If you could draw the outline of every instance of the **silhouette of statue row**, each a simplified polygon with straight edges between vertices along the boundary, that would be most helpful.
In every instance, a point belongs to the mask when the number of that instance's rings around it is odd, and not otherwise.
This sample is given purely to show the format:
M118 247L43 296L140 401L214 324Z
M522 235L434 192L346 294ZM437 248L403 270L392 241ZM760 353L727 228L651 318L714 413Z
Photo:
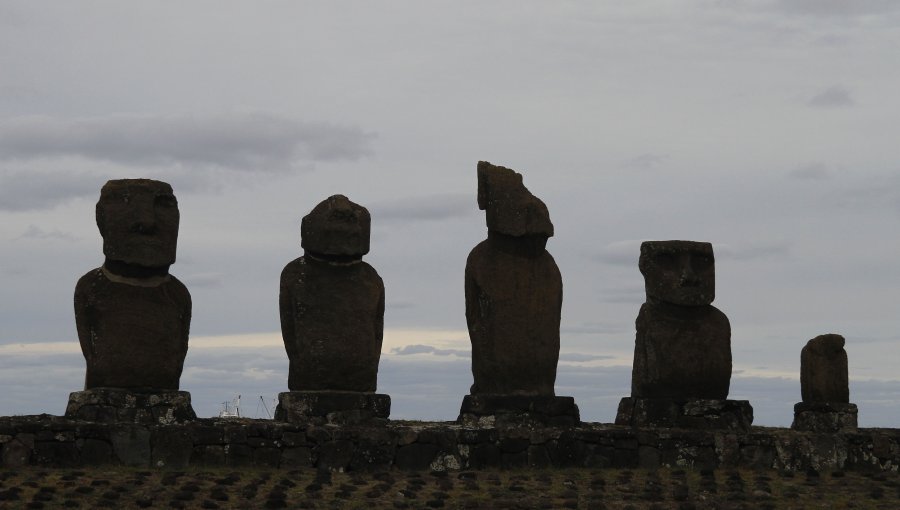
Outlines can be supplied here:
M178 203L169 184L147 179L110 180L102 187L95 216L103 241L104 263L78 280L74 300L77 331L87 366L84 390L71 393L65 415L100 422L172 423L196 419L188 393L178 389L188 344L192 302L187 288L168 272L175 260L179 219ZM524 186L520 173L481 161L477 165L478 207L486 212L487 238L470 251L465 270L466 319L472 347L473 384L462 402L458 421L467 426L578 425L579 411L572 397L556 396L554 390L559 353L562 286L560 271L545 245L554 232L546 205ZM287 264L281 274L279 302L282 335L289 361L288 391L280 394L275 419L294 423L369 424L387 421L391 397L375 392L383 336L385 289L378 272L361 258L369 251L371 217L367 209L338 194L319 203L301 222L302 256ZM637 317L631 396L622 398L615 421L618 425L748 430L754 417L749 401L727 399L732 369L729 320L712 303L716 292L712 244L688 241L651 241L641 244L639 267L644 277L647 298ZM856 428L856 406L849 403L844 338L825 334L810 341L802 352L802 402L795 405L795 429L831 432Z

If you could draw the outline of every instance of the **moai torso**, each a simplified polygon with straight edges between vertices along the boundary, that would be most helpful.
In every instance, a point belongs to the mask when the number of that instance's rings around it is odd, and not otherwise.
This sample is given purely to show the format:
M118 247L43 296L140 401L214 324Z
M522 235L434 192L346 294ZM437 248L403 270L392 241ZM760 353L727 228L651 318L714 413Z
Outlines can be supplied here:
M559 330L562 299L562 283L559 270L553 258L545 249L546 240L553 232L546 206L522 185L520 175L509 169L480 162L478 167L479 181L479 207L487 210L488 238L473 249L468 258L465 274L466 315L472 348L472 368L474 379L470 394L498 394L553 395L560 344Z
M289 263L281 274L280 309L283 338L290 362L288 386L291 391L342 391L375 392L377 384L377 374L383 338L384 284L374 268L360 259L369 250L369 211L338 194L320 203L303 221L302 232L305 255Z
M801 352L801 390L803 402L812 403L849 403L848 360L846 351L844 350L845 340L842 336L835 334L828 334L819 336L809 341Z
M191 297L185 286L168 272L169 265L174 262L179 218L177 203L168 183L143 179L109 181L103 188L97 207L97 222L104 239L105 265L86 273L77 283L75 293L75 316L78 335L87 364L85 389L104 387L145 391L154 390L177 390L187 350L191 313Z
M681 400L700 399L726 399L730 384L731 370L730 325L726 315L710 304L714 298L714 262L711 244L685 241L657 241L642 243L640 267L645 278L647 301L641 308L636 323L636 336L632 383L632 397Z

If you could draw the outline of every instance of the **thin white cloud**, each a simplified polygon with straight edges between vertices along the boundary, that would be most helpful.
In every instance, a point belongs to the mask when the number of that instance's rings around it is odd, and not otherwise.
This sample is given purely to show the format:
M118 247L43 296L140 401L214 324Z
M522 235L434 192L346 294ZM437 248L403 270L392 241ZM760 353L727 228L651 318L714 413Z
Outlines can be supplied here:
M99 190L108 178L77 172L20 171L0 172L0 211L27 211L48 209L75 199L91 196L99 196Z
M371 152L369 145L374 135L356 127L317 122L304 122L262 113L208 115L118 115L73 119L43 116L16 117L0 120L0 160L26 160L68 157L78 157L127 165L172 166L207 166L254 172L279 171L295 168L310 161L356 160Z
M441 194L437 195L409 197L402 199L374 204L369 208L374 219L380 222L417 221L441 221L446 219L465 216L477 213L478 209L474 195L468 194Z
M668 155L651 153L647 152L630 158L623 162L621 166L629 169L646 170L656 168L668 159Z
M787 13L799 15L808 15L822 17L854 17L868 15L876 15L885 14L900 9L900 4L894 0L777 0L773 5L779 10Z
M74 241L79 239L77 236L55 229L47 231L35 225L31 224L21 235L15 238L17 240L23 239L46 240L69 241Z
M856 103L851 96L850 91L843 87L839 86L832 86L814 95L807 103L809 106L819 108L839 108L852 106Z
M790 171L788 175L790 178L802 180L825 180L831 178L831 173L828 167L824 164L820 162L813 162L798 167Z
M790 243L783 241L761 241L761 242L737 244L717 244L714 246L715 254L718 258L745 261L766 258L779 258L789 255L790 251Z

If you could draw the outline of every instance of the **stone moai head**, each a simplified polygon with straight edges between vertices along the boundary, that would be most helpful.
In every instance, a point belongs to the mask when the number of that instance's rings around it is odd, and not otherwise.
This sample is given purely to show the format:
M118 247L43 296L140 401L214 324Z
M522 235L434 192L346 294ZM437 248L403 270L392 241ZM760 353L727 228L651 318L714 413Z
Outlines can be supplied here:
M713 250L711 243L673 240L674 241L648 241L642 243L639 261L639 268L645 279L646 297L673 304L685 306L700 306L712 304L715 296L715 279Z
M369 252L371 218L367 209L351 201L343 195L333 195L318 204L301 222L301 246L307 251L315 255L330 257L343 257L360 258Z
M180 218L177 201L171 186L167 183L148 179L109 180L102 188L100 198L96 206L96 221L103 240L103 252L108 260L149 268L166 268L175 262L178 231Z
M553 236L554 231L547 207L541 200L530 193L523 183L521 174L507 168L480 161L477 166L478 180L478 209L485 210L488 230L515 237L534 236L549 238Z
M833 334L824 334L811 339L801 351L801 392L803 402L816 402L849 403L848 362L847 354L844 348L845 340L841 335Z

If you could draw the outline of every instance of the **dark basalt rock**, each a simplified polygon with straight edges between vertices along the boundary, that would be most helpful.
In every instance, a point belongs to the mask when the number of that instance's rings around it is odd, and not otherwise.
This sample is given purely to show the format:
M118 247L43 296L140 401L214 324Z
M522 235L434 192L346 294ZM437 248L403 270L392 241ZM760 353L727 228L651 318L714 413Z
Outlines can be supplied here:
M579 410L572 397L548 395L499 395L480 394L465 396L461 407L460 414L457 421L466 426L473 427L505 427L532 426L577 426L580 422Z
M615 423L622 425L703 428L748 429L752 421L752 409L747 401L727 401L732 367L729 321L725 315L711 304L715 295L714 257L711 244L691 241L649 241L642 243L639 266L644 277L647 300L642 306L636 320L636 334L631 397L622 399Z
M465 273L466 316L472 347L472 368L474 379L470 394L513 395L553 395L559 349L559 330L562 299L562 283L560 273L553 258L545 249L546 239L554 233L546 206L523 186L521 176L512 170L478 162L478 206L487 211L488 238L473 249L468 258Z
M669 398L644 398L626 397L620 401L615 422L616 424L637 427L654 427L711 430L719 429L749 431L753 420L753 410L748 401L744 400L704 399L677 400Z
M562 282L559 270L553 258L546 250L547 239L553 235L553 226L546 206L522 184L522 176L511 169L478 162L478 206L485 211L489 237L473 249L468 258L465 273L466 316L472 348L472 368L474 383L462 405L458 421L468 425L484 424L498 426L549 423L575 425L579 422L578 409L571 397L555 397L554 390L560 343L559 331L562 301Z
M827 334L811 339L801 351L801 393L803 402L810 403L814 402L849 403L848 362L847 354L844 348L845 340L841 335L833 334Z
M188 392L180 391L139 393L134 391L111 388L93 388L84 391L74 392L70 394L65 414L66 417L94 422L109 423L125 422L147 424L169 424L190 421L197 418L191 405L191 398Z
M388 395L363 392L306 391L280 392L278 405L275 412L275 420L293 423L304 423L322 425L326 424L339 425L369 423L379 420L386 420L390 415L391 400Z
M341 391L374 392L377 384L377 373L383 337L384 285L376 270L361 260L362 254L368 251L369 214L364 208L337 194L320 203L303 221L305 255L287 264L281 275L280 306L282 333L290 363L288 386L291 391ZM315 232L315 239L307 243L306 234L311 231ZM348 235L350 239L342 240L341 235Z
M792 428L796 430L822 432L854 431L857 427L858 410L856 405L849 402L848 361L847 354L844 349L845 339L838 334L827 334L811 339L801 351L801 393L803 402L795 404Z
M85 274L77 283L74 296L76 327L87 366L85 389L105 387L131 390L137 392L177 391L187 350L191 311L191 298L185 286L167 271L174 261L179 221L177 202L168 183L144 179L110 180L102 189L96 209L97 224L104 241L103 247L106 258L104 265Z
M795 430L828 433L856 431L858 426L858 408L854 403L801 402L794 405L794 419L790 428Z
M730 325L726 316L710 304L714 297L714 263L712 247L709 243L682 241L644 242L641 247L640 268L645 278L647 301L641 308L636 323L636 337L631 396L641 398L668 398L682 401L690 399L726 399L729 391L732 363L730 343Z

